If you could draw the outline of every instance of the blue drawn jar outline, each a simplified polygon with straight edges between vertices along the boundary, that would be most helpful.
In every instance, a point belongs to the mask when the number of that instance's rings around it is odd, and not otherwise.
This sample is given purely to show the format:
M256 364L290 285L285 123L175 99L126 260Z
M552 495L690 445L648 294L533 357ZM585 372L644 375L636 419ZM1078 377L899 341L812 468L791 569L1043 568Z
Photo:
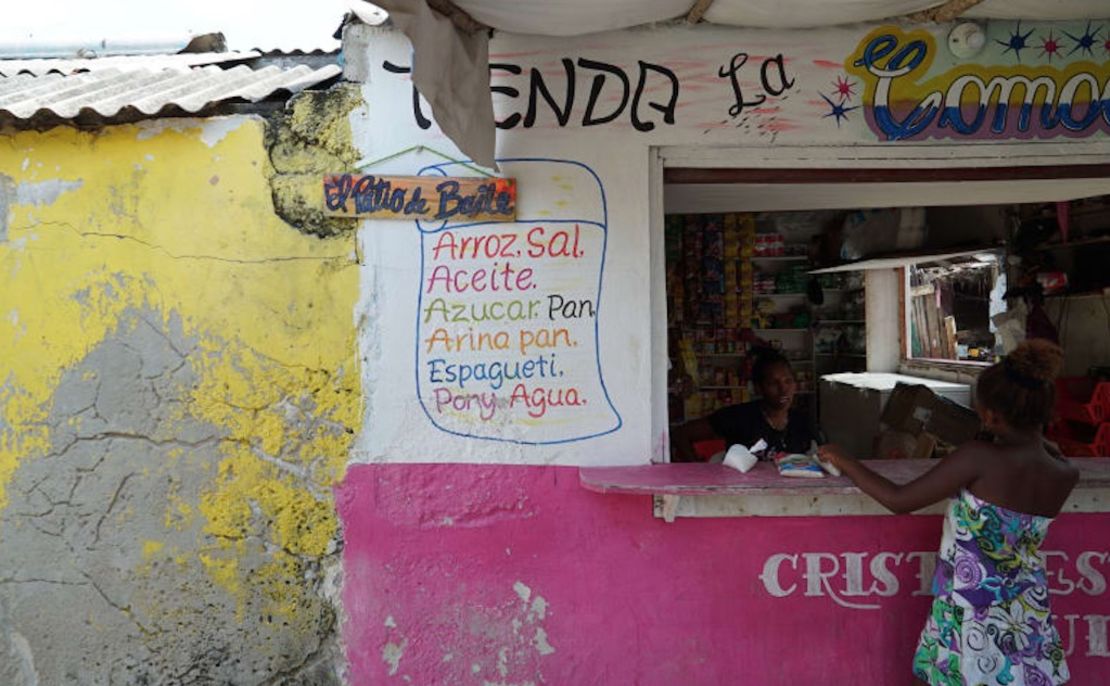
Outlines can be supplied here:
M513 222L501 222L479 221L464 223L451 223L449 219L444 219L434 228L426 228L420 219L414 221L421 236L420 280L418 286L418 303L416 315L416 332L419 340L424 296L423 280L425 275L425 239L448 228L456 229L496 223L542 223L546 224L573 223L596 226L602 231L602 246L599 264L595 313L593 326L595 362L599 382L606 402L616 421L612 427L583 436L542 441L532 441L494 436L485 436L458 431L441 426L429 411L421 390L420 345L415 345L414 374L417 398L427 418L438 430L460 437L524 445L551 445L575 442L603 436L618 431L623 425L623 419L611 400L601 367L599 324L601 316L601 299L608 240L608 223L607 200L602 182L594 170L587 165L578 161L547 158L498 158L497 163L533 162L571 165L585 170L596 182L601 202L601 222L578 219L518 218ZM470 159L433 164L422 168L418 171L419 176L433 175L448 176L445 168L474 164Z

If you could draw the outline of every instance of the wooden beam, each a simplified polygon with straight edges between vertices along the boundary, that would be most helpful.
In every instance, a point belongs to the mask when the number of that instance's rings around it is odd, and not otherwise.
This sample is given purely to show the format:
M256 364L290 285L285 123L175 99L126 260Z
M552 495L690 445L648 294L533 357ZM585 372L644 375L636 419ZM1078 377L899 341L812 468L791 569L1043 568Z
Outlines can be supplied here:
M907 296L906 291L907 281L905 267L900 267L896 270L898 282L898 303L899 307L898 314L898 328L899 365L904 361L907 356L908 322L906 310L907 302Z
M759 184L919 182L942 181L1002 181L1031 179L1110 178L1110 164L1071 165L947 168L877 168L839 169L817 168L770 169L740 168L695 168L673 167L664 169L664 182L668 184L718 184L755 183Z
M956 332L956 322L954 316L949 315L944 318L944 329L948 358L954 360L958 359L958 342Z
M688 12L685 20L687 23L694 24L700 22L703 16L713 3L715 0L696 0Z

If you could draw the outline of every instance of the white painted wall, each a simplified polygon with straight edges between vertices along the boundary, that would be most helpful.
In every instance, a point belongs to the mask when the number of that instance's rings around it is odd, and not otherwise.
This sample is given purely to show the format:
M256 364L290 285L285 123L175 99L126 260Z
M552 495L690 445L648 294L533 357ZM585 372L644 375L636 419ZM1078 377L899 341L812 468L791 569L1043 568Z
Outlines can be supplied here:
M900 318L900 298L902 293L900 279L901 273L897 268L871 270L865 271L865 307L867 370L871 372L897 372L902 355L904 320Z
M784 32L675 26L560 39L496 34L489 49L495 66L491 80L498 119L527 115L533 69L541 75L558 108L566 101L566 59L575 69L574 97L566 125L559 125L551 105L539 97L534 124L499 131L497 152L504 174L519 179L518 224L443 227L466 235L510 233L521 237L539 225L548 230L576 219L590 236L585 255L577 264L512 255L508 259L536 270L537 298L559 293L596 298L597 318L569 326L575 344L556 349L564 376L548 380L551 388L576 388L586 404L531 418L501 390L495 415L483 421L478 407L449 411L435 404L437 384L430 379L426 304L436 227L418 227L412 222L366 221L360 231L363 297L357 314L366 403L365 427L356 444L356 461L481 462L533 464L641 464L663 454L665 445L665 337L659 319L659 253L652 250L651 228L661 212L660 185L650 163L657 148L667 165L712 157L715 166L933 166L1110 162L1110 140L1099 123L1087 138L1048 137L1035 143L993 141L940 131L919 141L889 141L864 114L874 102L877 77L851 65L869 42L885 32L904 46L917 39L929 53L917 70L893 83L892 92L914 100L928 96L919 83L952 77L963 69L943 49L944 27L902 29L870 26ZM434 126L423 130L414 117L409 77L384 69L384 61L407 67L412 57L406 38L389 30L361 27L348 33L345 51L364 79L369 116L351 121L366 173L475 175L463 166L435 167L462 155ZM469 363L524 359L517 350L439 356ZM992 42L976 62L1022 69ZM608 123L586 126L588 101L596 88L595 117L618 112ZM1014 26L1005 22L990 24L991 38L1004 36ZM671 70L680 85L672 110L673 82L652 64ZM457 388L461 394L498 392L489 387ZM502 327L515 341L523 324ZM836 95L837 82L850 84L845 94ZM488 302L489 294L457 302ZM1110 80L1110 64L1096 78ZM628 79L627 97L618 72Z

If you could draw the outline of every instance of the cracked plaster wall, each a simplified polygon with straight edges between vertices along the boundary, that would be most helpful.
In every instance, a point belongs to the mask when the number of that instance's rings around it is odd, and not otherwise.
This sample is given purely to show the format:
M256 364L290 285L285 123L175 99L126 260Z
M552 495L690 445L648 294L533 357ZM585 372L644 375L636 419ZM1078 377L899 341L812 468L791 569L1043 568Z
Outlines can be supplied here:
M342 475L361 405L352 316L358 285L353 233L326 239L298 230L275 214L266 126L259 118L236 117L210 121L178 120L85 133L66 129L6 135L0 162L0 472L0 683L13 686L64 684L333 684L344 680L336 638L340 535L330 489Z
M325 174L349 171L357 166L361 156L352 139L350 117L366 117L366 106L357 84L343 83L325 91L307 91L297 95L267 129L267 146L274 172L270 178L275 212L293 226L307 233L325 237L354 232L358 219L347 219L325 216L322 207L322 179Z

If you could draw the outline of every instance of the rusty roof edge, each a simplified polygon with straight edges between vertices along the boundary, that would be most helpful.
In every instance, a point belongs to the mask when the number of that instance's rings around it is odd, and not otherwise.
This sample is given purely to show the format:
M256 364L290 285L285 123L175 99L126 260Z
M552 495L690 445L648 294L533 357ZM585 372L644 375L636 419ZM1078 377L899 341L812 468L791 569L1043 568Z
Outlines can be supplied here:
M245 61L260 58L263 54L257 50L244 51L195 53L180 53L169 55L136 55L114 56L86 59L44 59L0 60L0 76L10 76L29 73L38 76L52 73L67 74L113 69L137 71L152 71L166 69L186 70L190 68L205 65Z
M257 70L243 64L227 70L213 64L180 72L125 72L109 69L67 76L31 77L27 76L0 78L0 119L12 123L55 122L53 123L101 121L106 124L117 118L129 120L160 118L166 112L198 113L230 103L259 103L272 100L280 93L292 94L342 76L342 68L335 63L316 68L306 65L285 68L271 65Z

